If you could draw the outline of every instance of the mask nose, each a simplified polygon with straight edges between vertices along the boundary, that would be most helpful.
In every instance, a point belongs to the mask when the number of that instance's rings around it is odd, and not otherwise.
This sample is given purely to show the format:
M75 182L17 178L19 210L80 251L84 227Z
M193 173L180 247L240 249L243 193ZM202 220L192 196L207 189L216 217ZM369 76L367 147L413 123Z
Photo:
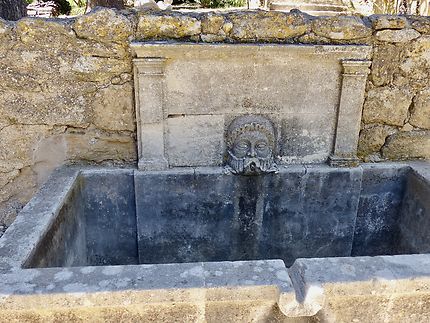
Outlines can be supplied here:
M251 144L251 145L248 152L248 156L251 157L256 157L256 154L254 145Z

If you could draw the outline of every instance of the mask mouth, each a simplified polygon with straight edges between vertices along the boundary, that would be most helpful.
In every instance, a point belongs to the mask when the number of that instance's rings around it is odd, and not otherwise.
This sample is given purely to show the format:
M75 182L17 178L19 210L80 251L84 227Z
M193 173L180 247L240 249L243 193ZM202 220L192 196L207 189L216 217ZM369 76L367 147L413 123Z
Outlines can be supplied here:
M258 174L262 172L263 172L262 166L259 159L257 158L248 158L250 159L245 158L244 161L243 174L248 175Z
M243 175L258 175L260 174L276 172L277 168L273 161L273 157L263 158L255 158L257 157L250 158L244 157L246 158L238 158L229 151L229 158L228 163L231 168L231 170L234 174Z

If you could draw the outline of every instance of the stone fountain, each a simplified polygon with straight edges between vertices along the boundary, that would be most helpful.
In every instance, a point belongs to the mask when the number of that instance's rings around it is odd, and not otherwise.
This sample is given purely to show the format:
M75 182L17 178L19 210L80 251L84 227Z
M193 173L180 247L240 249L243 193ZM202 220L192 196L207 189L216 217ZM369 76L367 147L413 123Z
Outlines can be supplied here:
M22 212L0 240L0 270L2 274L0 307L10 319L47 319L61 314L83 320L113 318L131 314L136 320L189 321L307 321L316 316L336 312L336 302L350 306L359 300L388 299L394 302L402 290L428 283L430 275L430 239L427 233L430 226L430 165L424 162L404 163L359 164L356 154L370 53L369 46L203 44L152 42L133 43L135 95L139 154L138 169L112 169L78 166L66 166L58 169Z

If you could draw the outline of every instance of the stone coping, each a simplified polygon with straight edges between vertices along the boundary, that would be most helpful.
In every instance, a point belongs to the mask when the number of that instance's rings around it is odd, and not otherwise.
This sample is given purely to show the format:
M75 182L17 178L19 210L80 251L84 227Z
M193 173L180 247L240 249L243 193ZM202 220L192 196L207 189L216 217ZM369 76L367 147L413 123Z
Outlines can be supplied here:
M107 307L150 304L195 303L257 301L274 302L287 317L312 316L322 309L331 298L341 296L345 298L364 297L395 297L408 294L430 295L430 254L362 257L298 259L288 270L282 260L274 260L142 265L24 269L26 260L31 254L37 242L55 218L80 173L133 173L135 169L108 169L89 167L67 166L57 169L35 197L30 201L0 240L0 297L0 310L12 311L77 308L91 306ZM393 167L410 166L415 174L426 181L430 181L430 164L426 162L392 163ZM216 173L223 172L222 168L170 169L162 173L190 172L195 173ZM305 172L307 168L319 166L292 165L282 167L280 171L299 170ZM386 163L361 165L362 168L388 167Z
M261 48L265 50L270 48L277 49L288 48L297 50L309 55L317 55L325 53L342 53L346 52L351 55L351 59L363 60L371 58L372 49L371 46L365 45L334 45L293 44L267 43L256 44L250 43L231 44L229 43L214 43L210 44L206 43L202 43L180 42L176 40L157 40L153 41L134 41L130 43L130 47L134 56L141 57L149 57L148 54L154 54L154 52L158 54L157 49L163 53L166 51L174 51L178 45L190 52L198 54L202 50L208 50L214 48L222 50L231 50L238 48L248 49L250 52L257 51Z
M216 42L238 43L243 42L307 43L320 44L370 44L375 40L395 43L409 41L423 35L430 35L430 17L418 16L374 15L367 17L342 15L316 17L294 9L289 12L283 12L259 10L213 10L205 12L189 11L182 11L120 10L101 8L97 8L86 15L64 19L40 18L23 18L17 22L11 22L0 19L1 33L9 33L14 25L18 26L19 32L36 28L44 32L46 28L54 27L56 33L59 27L74 32L78 38L83 39L120 43L132 40L146 40L169 39L211 43ZM106 25L105 20L113 21L111 25Z

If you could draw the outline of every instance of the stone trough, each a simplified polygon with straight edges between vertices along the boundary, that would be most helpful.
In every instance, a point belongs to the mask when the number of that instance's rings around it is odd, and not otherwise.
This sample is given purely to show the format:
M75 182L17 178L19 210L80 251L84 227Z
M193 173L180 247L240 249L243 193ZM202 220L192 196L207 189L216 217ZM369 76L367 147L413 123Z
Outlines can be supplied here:
M58 215L38 240L30 258L26 259L25 266L30 268L143 264L282 259L289 268L297 258L368 256L430 252L430 238L427 234L429 184L410 167L402 165L364 165L354 169L341 169L324 166L303 166L287 167L274 174L259 176L235 176L216 169L196 169L177 171L146 172L127 170L90 169L75 173L67 181L72 182L65 198L49 195L39 197L40 201L57 200ZM32 231L27 227L23 227L22 233Z
M201 168L146 172L130 169L112 169L65 167L58 169L40 191L24 209L0 241L2 279L0 283L1 309L12 318L51 318L64 312L85 319L87 314L104 319L106 315L132 315L143 318L153 315L165 315L167 321L189 317L190 321L240 318L244 320L257 317L282 319L312 316L340 295L345 299L381 297L392 287L391 299L403 294L401 287L405 279L415 282L428 281L430 256L423 254L430 250L430 200L430 166L426 163L365 165L350 169L322 166L282 166L278 173L255 176L237 176L216 168ZM285 316L277 313L275 304Z

